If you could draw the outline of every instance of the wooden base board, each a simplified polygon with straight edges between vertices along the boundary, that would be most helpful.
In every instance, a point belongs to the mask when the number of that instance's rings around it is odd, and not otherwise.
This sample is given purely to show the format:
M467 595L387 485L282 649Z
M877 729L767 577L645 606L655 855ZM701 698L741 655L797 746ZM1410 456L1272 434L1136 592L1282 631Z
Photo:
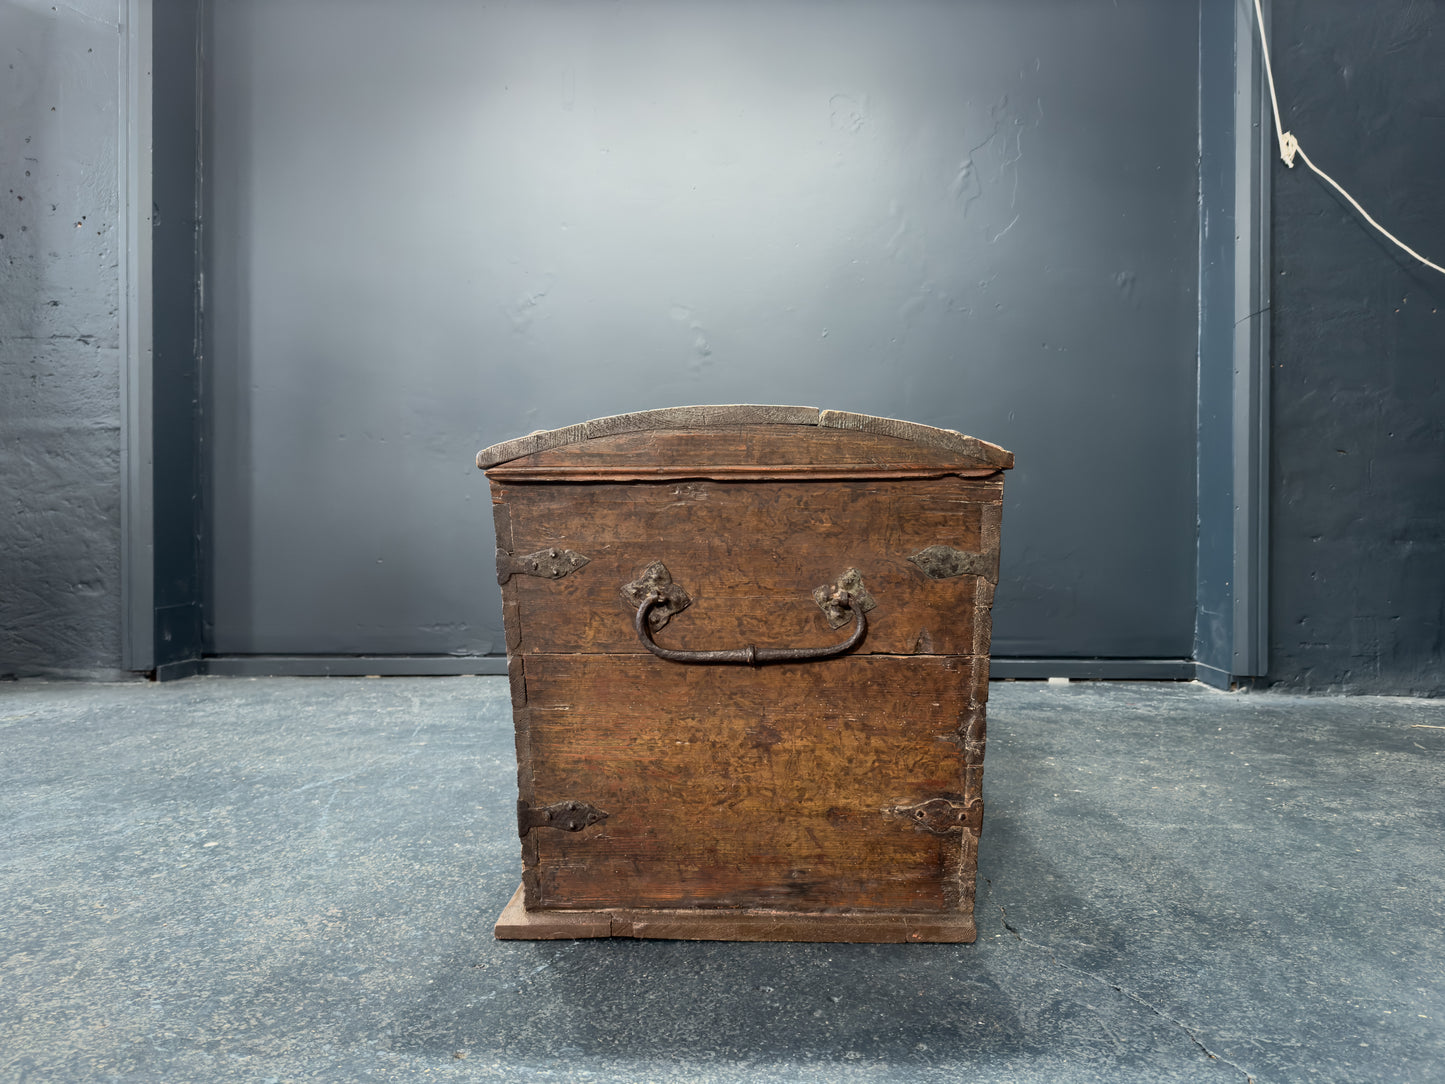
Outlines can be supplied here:
M602 938L607 937L701 940L872 943L972 943L977 935L972 914L866 913L799 913L770 911L626 909L560 910L526 911L520 885L495 924L494 937L505 940Z

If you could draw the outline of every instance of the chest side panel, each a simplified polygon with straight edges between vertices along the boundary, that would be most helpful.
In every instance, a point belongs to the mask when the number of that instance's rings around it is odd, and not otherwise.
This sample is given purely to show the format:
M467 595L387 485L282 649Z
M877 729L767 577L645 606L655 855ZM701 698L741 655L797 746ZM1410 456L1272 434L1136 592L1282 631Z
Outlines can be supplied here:
M763 908L812 912L836 909L935 912L971 906L977 795L968 768L971 718L982 710L977 688L986 681L986 666L971 658L871 656L757 668L682 666L645 656L543 655L525 658L531 801L539 808L581 801L607 816L579 831L530 828L529 906Z
M642 653L622 589L655 561L662 561L674 583L686 590L691 603L656 633L660 645L685 650L712 650L745 646L818 647L842 639L812 597L815 588L834 583L847 569L856 568L878 607L868 613L869 629L859 654L970 654L979 650L979 633L987 634L986 608L980 623L978 581L996 582L1001 481L944 477L787 482L690 480L549 484L493 482L495 500L506 508L512 550L499 555L508 614L515 619L515 648L522 653ZM529 556L542 562L538 570L524 569Z

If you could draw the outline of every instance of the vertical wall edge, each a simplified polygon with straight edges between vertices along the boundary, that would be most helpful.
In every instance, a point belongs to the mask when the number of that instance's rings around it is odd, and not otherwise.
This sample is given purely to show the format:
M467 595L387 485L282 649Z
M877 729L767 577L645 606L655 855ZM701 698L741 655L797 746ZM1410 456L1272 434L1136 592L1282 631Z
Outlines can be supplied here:
M1269 228L1271 122L1263 71L1262 51L1252 0L1236 0L1235 128L1236 207L1234 383L1234 642L1230 669L1234 675L1260 677L1267 673L1268 620L1269 384L1270 360L1270 261ZM1269 3L1261 4L1268 21Z
M152 0L119 0L119 128L117 140L119 282L121 433L121 667L127 671L150 671L154 666L154 548L152 447L152 240L151 236L152 52Z

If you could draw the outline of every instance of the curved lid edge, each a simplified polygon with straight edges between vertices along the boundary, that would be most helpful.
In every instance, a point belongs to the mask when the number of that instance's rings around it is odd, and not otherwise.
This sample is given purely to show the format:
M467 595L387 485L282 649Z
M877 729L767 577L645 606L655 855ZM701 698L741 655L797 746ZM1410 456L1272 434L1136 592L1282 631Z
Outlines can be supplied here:
M552 430L543 430L492 445L477 454L477 466L483 470L531 454L600 437L649 430L722 427L763 424L800 425L878 433L960 453L971 460L1000 470L1013 467L1013 454L990 443L954 431L896 419L810 407L742 404L670 407L599 418Z

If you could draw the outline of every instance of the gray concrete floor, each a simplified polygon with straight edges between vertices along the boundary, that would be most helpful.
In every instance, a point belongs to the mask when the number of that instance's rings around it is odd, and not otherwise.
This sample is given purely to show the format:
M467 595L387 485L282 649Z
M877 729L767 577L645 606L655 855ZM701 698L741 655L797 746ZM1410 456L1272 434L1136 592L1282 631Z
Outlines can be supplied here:
M0 685L0 1081L492 1080L626 1082L1439 1081L1445 1078L1445 872L1445 702L1217 694L1196 685L1003 683L993 686L976 946L878 946L648 942L496 943L490 925L518 882L510 721L504 679L196 679L169 685Z

